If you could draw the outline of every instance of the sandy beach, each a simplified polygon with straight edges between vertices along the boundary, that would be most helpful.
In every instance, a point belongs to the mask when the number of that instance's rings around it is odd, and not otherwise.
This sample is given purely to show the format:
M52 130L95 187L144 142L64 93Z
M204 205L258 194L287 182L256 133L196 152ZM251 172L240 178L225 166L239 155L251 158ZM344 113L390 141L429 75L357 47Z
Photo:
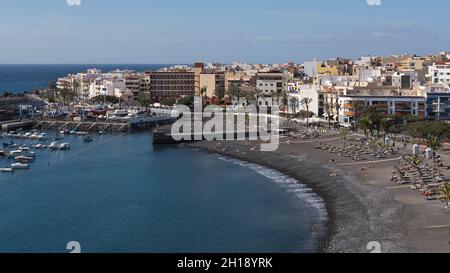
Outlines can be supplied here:
M309 187L325 201L329 216L328 233L317 251L328 253L367 253L371 251L367 249L368 243L373 241L381 243L381 251L387 253L398 253L411 252L416 253L443 252L450 253L450 209L444 209L443 203L439 201L428 201L408 186L400 186L390 182L393 166L399 163L400 157L358 162L346 159L336 159L329 153L315 148L315 141L301 141L284 142L276 152L262 152L253 148L260 143L245 141L232 141L198 142L189 145L206 151L266 166L277 170L296 179ZM325 143L336 144L342 141L338 136L330 136L319 140Z

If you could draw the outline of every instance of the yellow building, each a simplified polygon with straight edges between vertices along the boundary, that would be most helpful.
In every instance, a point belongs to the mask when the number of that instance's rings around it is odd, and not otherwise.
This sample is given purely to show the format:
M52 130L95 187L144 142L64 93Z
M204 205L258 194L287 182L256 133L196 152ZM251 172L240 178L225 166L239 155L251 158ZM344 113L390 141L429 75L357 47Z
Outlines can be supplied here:
M339 71L337 66L332 65L318 64L317 67L317 75L337 76L339 75Z
M398 71L413 70L422 70L424 67L424 60L422 59L411 57L407 57L402 59L401 59L399 63L398 64Z

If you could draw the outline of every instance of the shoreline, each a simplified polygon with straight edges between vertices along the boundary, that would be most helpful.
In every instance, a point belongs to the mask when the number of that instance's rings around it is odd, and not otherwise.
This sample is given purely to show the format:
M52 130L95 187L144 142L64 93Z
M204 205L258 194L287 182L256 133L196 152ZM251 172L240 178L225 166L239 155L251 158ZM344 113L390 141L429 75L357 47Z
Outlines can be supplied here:
M244 166L244 167L255 171L271 180L276 180L276 178L270 177L256 170L262 168L271 172L274 172L286 178L294 183L302 189L306 189L308 192L303 194L298 198L309 205L314 211L316 215L315 215L312 226L316 227L313 232L315 243L313 249L314 252L324 252L323 246L327 240L329 233L329 227L330 219L325 200L305 184L293 177L279 171L274 168L262 165L255 162L252 162L234 157L229 157L224 153L220 154L219 152L215 153L196 148L196 150L215 155L219 158L237 165ZM320 209L316 207L320 205Z
M302 155L296 158L280 151L271 153L251 152L240 152L248 150L250 143L246 142L235 142L221 143L227 150L220 150L216 149L217 142L199 142L189 144L188 147L198 148L205 151L256 164L276 170L295 179L300 183L310 188L324 201L328 215L327 231L317 247L318 252L327 253L368 253L367 244L373 241L380 242L383 252L413 252L414 248L407 245L408 240L403 232L402 218L404 207L394 201L392 196L386 191L376 191L373 186L363 185L343 169ZM337 177L327 177L332 172L336 172ZM302 163L295 163L298 159L302 159Z

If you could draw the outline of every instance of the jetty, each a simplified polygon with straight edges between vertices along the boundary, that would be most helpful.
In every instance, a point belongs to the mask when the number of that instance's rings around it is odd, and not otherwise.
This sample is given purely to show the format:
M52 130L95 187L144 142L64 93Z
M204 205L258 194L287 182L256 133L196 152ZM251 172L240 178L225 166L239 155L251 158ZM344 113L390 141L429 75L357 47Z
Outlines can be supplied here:
M151 117L136 118L128 120L124 120L116 121L118 120L96 122L94 121L68 121L46 120L35 121L34 129L43 130L74 131L95 132L126 133L136 130L144 130L151 129L157 126L170 124L174 122L175 119L171 117L166 117L157 116Z
M90 132L100 132L98 131L108 132L125 133L131 131L131 124L127 123L101 122L94 122L60 121L35 121L34 129L40 130L44 130L73 131L71 130Z
M1 130L5 132L14 131L20 129L30 129L33 127L34 123L34 121L32 120L27 121L17 120L10 120L12 121L8 121L0 122Z

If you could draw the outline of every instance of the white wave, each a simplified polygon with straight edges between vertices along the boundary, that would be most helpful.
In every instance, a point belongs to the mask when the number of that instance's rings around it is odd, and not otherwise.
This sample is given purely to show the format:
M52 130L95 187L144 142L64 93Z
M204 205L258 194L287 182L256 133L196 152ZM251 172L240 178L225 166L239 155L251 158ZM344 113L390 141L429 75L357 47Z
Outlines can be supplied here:
M314 193L312 189L301 183L295 179L280 172L270 168L256 164L247 162L241 160L225 157L226 156L217 155L217 158L224 161L233 163L250 169L255 171L261 175L268 178L281 186L291 193L295 196L302 201L306 202L309 207L313 208L315 212L320 220L324 221L328 220L328 215L324 201L321 197Z

